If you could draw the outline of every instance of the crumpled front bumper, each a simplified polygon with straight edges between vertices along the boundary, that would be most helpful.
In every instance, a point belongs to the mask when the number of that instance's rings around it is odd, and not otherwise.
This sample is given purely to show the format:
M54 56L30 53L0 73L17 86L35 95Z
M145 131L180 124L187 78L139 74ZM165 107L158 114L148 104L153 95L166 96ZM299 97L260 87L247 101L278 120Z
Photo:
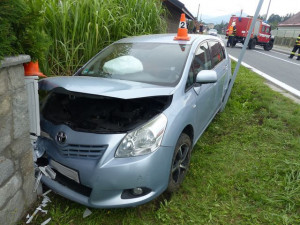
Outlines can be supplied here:
M142 156L122 158L115 158L115 152L121 142L126 134L98 134L75 131L65 125L55 125L45 120L41 120L41 125L43 132L46 136L40 138L38 148L43 149L46 153L47 159L50 167L58 174L60 179L53 180L43 175L41 181L47 186L57 193L69 199L89 207L100 208L111 208L135 206L145 203L153 199L162 193L168 187L169 176L174 147L168 147L160 146L155 152ZM81 157L81 149L74 155L70 154L71 150L78 147L90 148L90 146L107 146L102 155L97 158ZM138 196L121 197L124 190L129 190L137 187L145 188L149 191L144 195ZM77 182L69 179L66 170L63 171L56 168L58 164L78 174L78 178ZM56 139L56 135L60 132L64 132L67 137L66 143L60 144ZM69 145L72 148L65 152Z
M171 163L173 148L169 147L160 147L158 150L148 155L135 157L123 158L113 158L104 164L99 163L102 161L96 163L88 160L77 160L71 164L86 164L91 163L92 170L89 171L88 179L80 176L82 167L75 168L67 166L69 168L78 172L80 177L80 183L73 186L83 186L91 191L87 194L83 194L71 185L66 185L58 180L53 180L45 176L42 177L42 182L51 189L62 196L89 207L100 208L114 208L136 206L147 202L158 196L167 188ZM138 187L142 187L151 190L147 194L139 197L135 196L131 198L123 198L122 194L125 190L129 190ZM61 156L55 158L55 161L65 166ZM53 158L49 155L49 165L55 170L53 166ZM72 159L68 159L68 163L72 162ZM65 176L59 173L61 177Z

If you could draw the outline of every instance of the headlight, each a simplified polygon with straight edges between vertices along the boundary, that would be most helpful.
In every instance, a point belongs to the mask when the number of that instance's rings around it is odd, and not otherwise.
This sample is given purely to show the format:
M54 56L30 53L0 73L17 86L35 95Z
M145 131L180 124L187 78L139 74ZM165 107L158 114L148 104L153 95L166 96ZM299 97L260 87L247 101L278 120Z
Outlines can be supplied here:
M161 114L141 127L127 134L119 146L116 152L115 157L128 157L144 155L153 152L160 146L164 133L167 123L167 117L163 114Z

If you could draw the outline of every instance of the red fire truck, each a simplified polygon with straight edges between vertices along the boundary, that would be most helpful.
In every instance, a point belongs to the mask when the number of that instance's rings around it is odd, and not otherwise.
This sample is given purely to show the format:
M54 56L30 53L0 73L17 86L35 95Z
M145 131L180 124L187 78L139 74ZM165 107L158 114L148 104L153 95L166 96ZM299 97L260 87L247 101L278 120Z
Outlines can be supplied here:
M272 49L273 45L274 39L271 35L271 28L269 24L265 23L260 19L257 19L248 44L248 48L250 49L254 49L256 44L264 47L264 50L268 51ZM236 44L236 43L240 43L244 44L244 42L249 31L253 19L254 18L249 16L247 17L242 17L232 16L230 19L227 29L226 34L227 37L228 35L229 28L234 21L236 24L236 35L233 41L233 46L237 45Z

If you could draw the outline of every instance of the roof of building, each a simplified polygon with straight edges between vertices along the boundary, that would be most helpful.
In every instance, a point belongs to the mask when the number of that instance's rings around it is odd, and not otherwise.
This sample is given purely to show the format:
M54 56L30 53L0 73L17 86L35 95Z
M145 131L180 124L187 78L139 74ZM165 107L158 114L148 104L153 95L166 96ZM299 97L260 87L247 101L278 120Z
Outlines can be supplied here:
M285 21L281 23L278 24L278 27L285 27L296 26L300 26L300 12L299 12L293 16Z
M161 0L166 4L170 4L174 6L184 13L185 13L187 18L190 19L194 20L195 18L192 14L185 6L184 4L177 0Z

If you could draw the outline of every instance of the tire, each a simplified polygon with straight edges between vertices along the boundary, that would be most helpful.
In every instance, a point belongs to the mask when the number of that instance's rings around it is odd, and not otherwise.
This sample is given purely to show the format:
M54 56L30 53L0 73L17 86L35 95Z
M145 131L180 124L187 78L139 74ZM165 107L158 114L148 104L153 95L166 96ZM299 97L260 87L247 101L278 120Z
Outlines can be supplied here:
M248 44L248 48L251 49L255 49L256 41L255 39L250 39L249 43Z
M168 188L167 187L167 192L171 193L177 191L180 187L180 186L184 179L188 170L190 162L192 145L190 137L186 134L182 133L177 141L173 156L172 161L170 172Z
M252 43L252 39L250 39L248 43L248 49L251 49Z
M237 41L233 41L232 47L235 47L237 43Z
M273 47L273 42L271 42L267 43L264 47L265 52L266 51L270 51Z

